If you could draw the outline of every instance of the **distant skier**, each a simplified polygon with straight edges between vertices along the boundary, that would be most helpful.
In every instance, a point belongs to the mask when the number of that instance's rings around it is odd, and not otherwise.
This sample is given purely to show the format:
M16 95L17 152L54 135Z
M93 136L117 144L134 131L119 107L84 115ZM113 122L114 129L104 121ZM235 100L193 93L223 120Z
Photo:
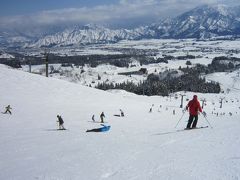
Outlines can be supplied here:
M12 114L10 110L13 109L9 106L11 105L9 105L5 107L5 112L2 114L6 114L9 113L11 115Z
M104 120L105 116L103 111L100 115L101 123L104 123Z
M121 117L124 117L124 113L120 108L120 111Z
M149 113L152 113L152 111L154 104L152 104L152 106L150 108Z
M95 115L92 115L92 121L95 122Z
M107 126L103 124L100 124L104 127L92 129L90 130L85 131L87 132L101 132L108 131L109 130L111 126Z
M194 95L192 101L191 99L186 107L186 110L189 110L189 115L190 113L188 123L186 129L196 128L196 127L198 120L198 116L199 112L202 112L202 107L201 109L200 103L197 98L197 95Z
M57 115L58 121L57 121L59 124L59 130L65 130L65 127L63 126L64 122L61 116L59 115Z

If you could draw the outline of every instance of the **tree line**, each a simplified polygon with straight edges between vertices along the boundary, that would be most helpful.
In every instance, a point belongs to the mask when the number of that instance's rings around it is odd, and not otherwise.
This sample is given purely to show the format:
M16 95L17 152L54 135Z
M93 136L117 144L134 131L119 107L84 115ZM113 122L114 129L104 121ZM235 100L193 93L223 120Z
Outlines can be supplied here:
M96 88L104 90L113 89L121 89L141 95L145 95L150 96L155 95L168 96L170 92L171 93L181 91L188 91L204 93L220 93L221 89L219 83L211 82L206 82L205 78L201 78L200 74L196 69L192 68L190 68L191 70L178 77L168 77L162 80L160 80L159 75L153 74L148 75L147 80L139 82L138 84L134 84L133 82L126 81L128 82L119 83L113 84L115 83L106 83L108 82L99 83L96 87Z
M168 63L168 60L172 60L176 59L178 60L193 59L196 57L190 55L184 56L178 56L176 57L168 55L156 59L150 56L144 55L131 54L101 55L87 55L65 56L60 56L52 54L49 54L48 58L49 64L73 64L76 66L83 66L87 64L91 67L97 67L98 65L105 64L109 64L118 67L130 67L133 60L139 61L140 65L144 65L160 63ZM11 59L1 59L1 63L16 68L20 68L22 64L23 65L40 65L45 63L45 59L43 57L31 56L25 56L20 54L14 53L15 58Z

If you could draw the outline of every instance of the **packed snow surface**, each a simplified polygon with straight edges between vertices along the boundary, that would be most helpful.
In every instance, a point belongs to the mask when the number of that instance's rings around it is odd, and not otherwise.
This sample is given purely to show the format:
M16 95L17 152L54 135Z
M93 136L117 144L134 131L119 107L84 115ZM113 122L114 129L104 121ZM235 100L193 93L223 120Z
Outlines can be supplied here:
M42 76L8 68L0 65L0 90L1 96L0 103L1 111L4 112L4 107L10 104L12 108L12 115L6 114L0 114L0 124L1 128L0 135L0 179L7 180L41 179L48 180L108 180L157 180L161 179L170 180L215 180L219 179L223 180L240 179L240 157L239 148L240 144L239 89L239 80L233 80L235 89L221 94L197 94L200 100L206 99L204 110L208 113L207 120L200 114L198 126L209 126L208 121L214 127L185 131L181 131L186 125L188 117L188 112L183 113L179 107L181 100L179 95L185 92L180 92L170 97L160 97L156 96L150 97L136 95L119 90L110 91L106 92L53 78L46 78ZM107 125L111 125L110 131L103 133L86 133L86 129L98 128L101 124L92 122L91 118L94 113L96 121L99 121L99 116L102 111L106 114L105 120ZM67 131L57 131L57 114L62 115ZM184 98L184 107L188 99L191 99L194 93L186 92ZM125 117L113 116L120 113L119 108L124 111ZM234 85L222 80L221 85L230 86ZM219 77L214 74L207 79L214 80ZM224 99L222 109L219 102L220 98ZM237 77L234 73L223 76ZM154 103L152 114L148 112ZM174 128L181 117L182 118L178 126ZM174 109L176 114L173 114Z

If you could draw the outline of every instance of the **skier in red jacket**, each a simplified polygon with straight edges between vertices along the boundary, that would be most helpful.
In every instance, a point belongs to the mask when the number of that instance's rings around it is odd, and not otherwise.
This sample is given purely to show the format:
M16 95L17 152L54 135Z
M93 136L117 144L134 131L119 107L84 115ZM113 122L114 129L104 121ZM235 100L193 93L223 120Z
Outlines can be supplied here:
M186 110L189 110L189 114L190 114L188 122L186 129L196 128L196 127L198 120L198 116L199 112L202 112L202 107L201 109L200 103L197 98L197 95L194 95L192 100L190 101L189 102L187 106L186 105ZM193 125L192 123L193 121ZM192 124L192 128L191 126Z

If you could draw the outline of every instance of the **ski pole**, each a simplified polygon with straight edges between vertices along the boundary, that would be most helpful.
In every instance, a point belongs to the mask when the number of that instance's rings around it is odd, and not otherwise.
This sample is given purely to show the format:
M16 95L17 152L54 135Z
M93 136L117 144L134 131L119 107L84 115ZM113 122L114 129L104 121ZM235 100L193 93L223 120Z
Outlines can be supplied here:
M181 117L175 127L176 128L180 122L184 115L186 111L184 111Z
M210 123L207 119L203 113L202 114L203 116L211 128L213 128Z

